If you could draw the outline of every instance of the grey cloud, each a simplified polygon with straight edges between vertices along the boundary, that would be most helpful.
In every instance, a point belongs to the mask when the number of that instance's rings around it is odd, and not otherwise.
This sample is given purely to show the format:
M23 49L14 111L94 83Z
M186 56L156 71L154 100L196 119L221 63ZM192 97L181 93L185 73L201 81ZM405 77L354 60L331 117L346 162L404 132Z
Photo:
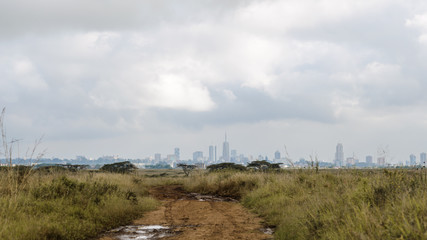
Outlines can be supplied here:
M336 121L334 117L328 101L324 101L321 99L317 99L316 95L304 95L294 96L290 99L286 101L275 99L267 94L250 88L239 87L237 88L232 88L236 99L234 100L227 100L222 93L213 94L213 98L218 105L213 111L198 113L184 111L166 110L158 109L156 110L159 120L173 124L177 124L189 128L199 128L205 125L222 125L246 123L255 123L263 121L287 119L303 119L328 123L332 123Z
M63 1L43 0L28 1L22 0L15 1L0 1L0 37L6 38L20 35L72 31L109 31L140 30L146 28L154 28L162 24L167 24L173 22L184 22L201 21L209 16L214 17L222 16L224 14L238 6L246 4L247 0L237 1L199 1L193 0L184 2L178 1L159 1L155 0L143 1L133 0L124 2L119 0L107 1L98 0L94 1L84 1L80 0L76 1L67 0Z
M0 101L7 107L11 117L10 127L20 135L36 136L44 132L51 140L116 138L124 139L130 134L156 133L177 128L185 132L203 132L206 127L218 129L228 126L256 125L260 126L269 122L300 121L307 125L324 124L333 128L336 136L340 136L340 125L356 129L354 118L371 117L378 110L386 114L397 109L423 109L427 103L426 90L426 46L418 41L423 29L408 26L405 21L424 11L425 6L416 1L412 3L419 8L415 10L403 1L373 1L374 4L352 10L353 2L325 1L326 9L307 8L305 4L316 1L293 2L301 12L284 14L280 11L288 7L284 1L185 1L108 1L17 1L0 2ZM260 5L270 5L258 12Z

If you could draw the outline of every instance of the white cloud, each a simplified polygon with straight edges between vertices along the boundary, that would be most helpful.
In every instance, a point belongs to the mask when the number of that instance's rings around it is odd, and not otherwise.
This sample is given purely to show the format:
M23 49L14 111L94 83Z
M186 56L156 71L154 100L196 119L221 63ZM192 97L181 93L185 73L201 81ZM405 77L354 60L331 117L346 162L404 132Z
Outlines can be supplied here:
M389 121L409 122L404 118L398 118L391 112L424 111L427 99L424 95L425 58L417 52L419 44L413 44L413 37L424 44L427 33L427 16L424 5L417 1L406 2L398 0L386 1L315 0L301 1L214 1L210 2L190 1L183 8L181 3L167 3L156 1L133 1L127 4L120 1L66 1L58 2L47 0L27 3L19 0L0 3L0 47L1 101L19 110L13 117L32 118L29 122L15 124L44 129L62 139L118 135L124 140L131 131L169 131L178 126L202 132L204 127L218 128L231 126L240 127L259 126L253 135L262 135L263 126L268 125L271 133L288 130L298 137L298 131L323 128L322 122L328 122L332 136L337 137L345 127L356 130L364 128L365 122L354 119L365 119L372 130L385 122L376 115L378 110ZM287 127L265 124L272 119ZM297 119L305 123L297 124L288 119ZM325 134L325 130L318 130L319 135Z
M373 10L387 3L388 2L383 0L369 1L333 0L291 0L289 1L254 1L246 7L240 9L235 13L236 22L239 26L258 33L277 35L286 34L291 30L296 29L311 28L325 24L344 20Z
M165 74L167 75L160 75L157 81L149 83L145 91L147 94L146 100L149 106L195 111L207 111L212 109L215 105L211 99L208 89L196 81L192 81L183 76Z
M422 13L424 14L417 14L411 18L410 19L406 19L405 24L408 27L418 29L420 32L418 39L418 41L422 44L426 44L427 42L427 13Z

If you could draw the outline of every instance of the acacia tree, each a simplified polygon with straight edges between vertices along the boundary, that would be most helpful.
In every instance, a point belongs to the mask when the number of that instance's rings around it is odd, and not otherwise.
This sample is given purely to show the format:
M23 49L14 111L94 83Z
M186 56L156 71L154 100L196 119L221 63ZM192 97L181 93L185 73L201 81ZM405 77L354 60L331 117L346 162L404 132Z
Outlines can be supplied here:
M280 169L280 164L283 164L281 163L272 163L274 164L267 162L269 161L263 160L258 160L256 161L251 162L246 166L249 168L256 168L254 169L265 171L271 169Z
M196 168L198 167L196 165L182 164L177 164L177 167L181 167L183 170L186 176L190 176L188 175Z
M226 162L226 163L213 164L208 166L207 169L211 171L228 170L232 170L245 171L246 169L246 167L238 164Z
M102 171L104 171L118 173L129 173L137 169L137 167L128 161L126 161L122 162L114 163L110 164L106 164L99 169Z

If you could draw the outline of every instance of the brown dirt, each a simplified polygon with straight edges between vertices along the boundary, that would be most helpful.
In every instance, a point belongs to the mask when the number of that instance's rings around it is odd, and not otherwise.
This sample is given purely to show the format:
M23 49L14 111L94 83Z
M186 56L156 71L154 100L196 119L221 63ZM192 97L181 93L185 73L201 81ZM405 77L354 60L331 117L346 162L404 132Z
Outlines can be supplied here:
M134 225L161 225L173 227L174 236L164 238L162 239L174 240L183 239L187 240L200 239L252 239L272 239L272 236L262 232L261 219L250 213L237 202L227 198L223 199L213 197L187 193L178 185L172 185L168 186L161 186L155 187L150 190L150 194L163 202L162 206L158 209L148 213L142 218L134 221ZM115 238L110 238L104 237L103 240Z

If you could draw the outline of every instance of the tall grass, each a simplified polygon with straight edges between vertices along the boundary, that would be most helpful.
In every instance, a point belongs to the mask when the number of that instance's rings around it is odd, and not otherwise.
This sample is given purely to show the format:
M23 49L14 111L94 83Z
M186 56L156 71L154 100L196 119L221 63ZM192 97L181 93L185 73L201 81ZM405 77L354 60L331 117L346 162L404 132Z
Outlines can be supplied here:
M100 232L129 223L134 219L141 216L143 212L154 209L157 205L157 201L147 196L148 193L141 178L131 175L86 172L82 173L53 173L49 174L35 172L27 178L27 182L17 193L11 194L9 190L8 172L2 171L0 175L0 239L86 239L97 236Z
M427 191L426 180L422 172L398 170L339 170L321 171L304 170L300 171L288 171L277 173L265 173L233 172L202 174L195 175L185 181L185 187L190 191L239 197L242 204L261 216L265 219L267 225L276 226L275 238L280 239L394 239L398 238L407 239L427 239Z

